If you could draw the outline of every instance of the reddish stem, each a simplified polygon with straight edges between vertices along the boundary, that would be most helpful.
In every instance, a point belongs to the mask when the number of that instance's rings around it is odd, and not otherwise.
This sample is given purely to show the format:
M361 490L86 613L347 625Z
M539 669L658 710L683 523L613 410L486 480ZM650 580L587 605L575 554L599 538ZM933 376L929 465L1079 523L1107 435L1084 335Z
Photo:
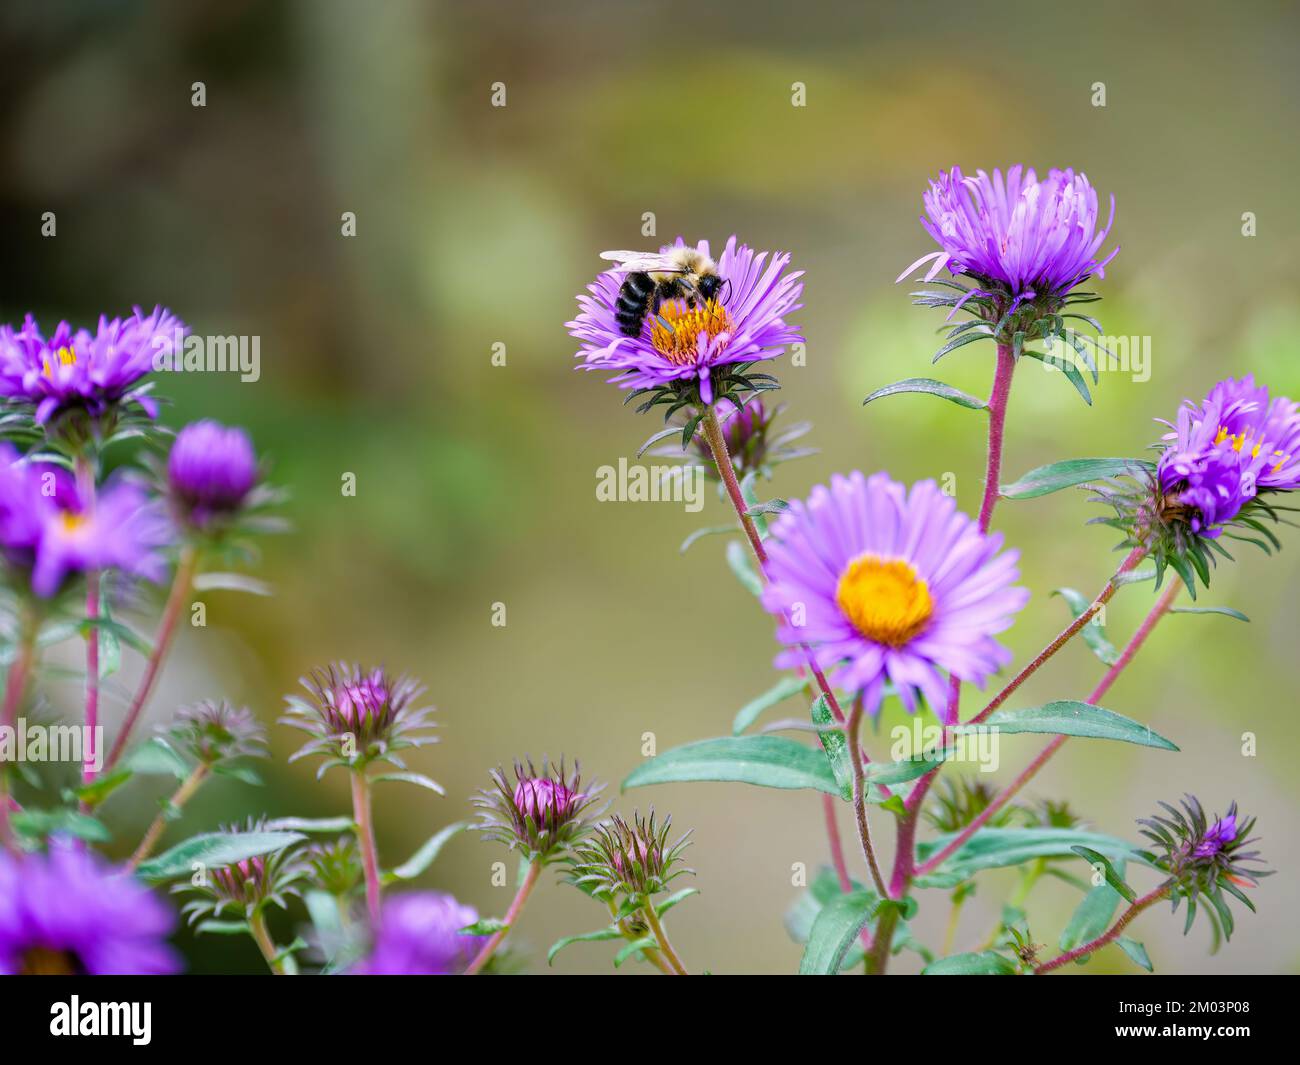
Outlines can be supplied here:
M529 865L528 869L504 918L502 927L489 938L466 970L466 975L476 975L482 970L506 935L513 929L528 897L536 883L543 864L540 860L535 859Z
M368 911L372 927L378 929L381 915L381 889L376 845L373 824L369 781L363 769L352 771L351 776L355 830L362 853Z
M1134 901L1107 932L1086 944L1062 954L1048 962L1037 966L1034 970L1035 975L1042 975L1061 967L1078 958L1092 953L1116 939L1133 919L1144 910L1167 895L1169 891L1169 884L1163 884L1149 894Z
M193 547L186 547L181 553L153 646L146 662L142 678L105 765L106 772L114 766L123 753L133 730L151 694L162 664L169 650L175 635L179 618L188 600L197 562L197 554Z
M1015 362L1014 350L1010 344L999 343L997 347L997 360L992 391L988 402L989 424L987 464L983 495L978 521L980 532L985 534L990 526L992 513L998 498L1005 422Z
M1055 737L1017 777L968 825L951 841L916 869L917 875L923 875L937 867L961 846L997 813L1042 767L1070 737L1060 735ZM1095 705L1106 693L1135 656L1159 621L1169 610L1179 591L1179 585L1171 584L1147 615L1116 661L1107 671L1086 701Z

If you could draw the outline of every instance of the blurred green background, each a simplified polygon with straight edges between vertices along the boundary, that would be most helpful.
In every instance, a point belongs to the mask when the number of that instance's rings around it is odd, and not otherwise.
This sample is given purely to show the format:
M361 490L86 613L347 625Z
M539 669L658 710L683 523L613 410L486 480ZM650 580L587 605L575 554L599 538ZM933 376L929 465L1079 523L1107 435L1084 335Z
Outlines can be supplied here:
M248 702L270 726L277 753L264 791L221 780L199 797L169 840L247 812L322 815L345 810L346 782L283 763L296 735L273 722L300 673L335 657L382 663L420 675L440 709L444 742L415 759L449 794L397 787L376 796L381 856L396 863L439 826L463 818L488 766L524 753L580 756L588 772L615 783L637 764L646 731L661 749L728 730L735 709L772 683L772 625L726 571L719 537L677 553L692 528L726 520L714 501L701 516L669 504L597 505L595 469L629 455L654 428L596 376L574 373L565 323L605 248L642 247L641 214L655 212L660 240L685 235L789 250L806 277L807 366L777 365L792 418L812 418L819 456L780 468L769 493L795 497L836 470L885 468L902 480L956 474L960 506L978 508L984 420L926 397L899 397L862 409L862 396L890 380L927 374L942 314L912 307L896 273L931 246L916 220L926 180L945 167L1074 166L1119 202L1114 237L1124 248L1098 286L1108 333L1151 337L1151 379L1106 373L1089 410L1060 376L1022 369L1012 394L1006 476L1064 457L1140 453L1185 396L1201 396L1217 378L1252 371L1281 393L1298 394L1297 6L1276 1L1233 10L1216 3L781 5L730 3L211 3L7 3L1 12L0 227L5 246L0 312L81 321L161 301L203 334L260 335L263 377L252 385L213 375L165 380L172 425L206 414L248 426L291 498L293 533L265 545L272 599L212 593L207 630L186 630L151 710L156 721L180 702L217 694ZM1296 858L1296 536L1278 558L1245 548L1203 600L1245 610L1250 626L1219 617L1171 617L1107 701L1181 744L1181 755L1103 743L1070 745L1032 785L1031 795L1065 797L1099 829L1128 836L1158 800L1194 790L1210 808L1255 811L1276 876L1263 882L1231 945L1209 957L1206 931L1151 912L1136 930L1162 972L1294 971L1300 956L1287 888ZM692 856L702 894L673 913L673 934L689 966L720 972L793 972L801 952L781 927L794 865L827 859L816 795L700 784L629 793L617 807L653 804L696 832ZM1022 662L1064 623L1061 584L1093 593L1111 570L1111 539L1078 493L1001 507L996 514L1036 594L1007 640ZM601 924L599 908L548 875L516 935L540 972L551 940ZM501 849L459 836L423 880L497 915L510 891L489 885ZM1101 673L1086 648L1072 645L1019 699L1082 698ZM993 874L965 910L956 946L973 950L991 927L1010 879ZM253 944L218 938L188 949L198 970L259 971ZM1074 901L1062 886L1040 888L1028 906L1035 940L1053 945ZM993 349L977 344L950 356L939 376L986 395ZM106 808L127 851L156 801L139 792ZM1111 638L1122 642L1150 603L1149 588L1133 587L1109 608ZM556 970L609 972L612 950L594 943L561 954ZM915 929L936 945L948 912L944 893L927 892ZM1007 738L1000 778L1015 774L1040 743ZM1112 948L1089 971L1133 971ZM57 238L41 238L43 211L56 212ZM340 236L342 212L356 212L357 237ZM507 107L490 107L492 83L506 84ZM1242 733L1258 736L1257 757L1241 756ZM792 82L806 84L807 107L791 106ZM507 604L507 627L491 626L493 603ZM343 473L357 474L356 498L340 494ZM206 83L206 107L190 105L195 81ZM298 910L273 922L288 941Z

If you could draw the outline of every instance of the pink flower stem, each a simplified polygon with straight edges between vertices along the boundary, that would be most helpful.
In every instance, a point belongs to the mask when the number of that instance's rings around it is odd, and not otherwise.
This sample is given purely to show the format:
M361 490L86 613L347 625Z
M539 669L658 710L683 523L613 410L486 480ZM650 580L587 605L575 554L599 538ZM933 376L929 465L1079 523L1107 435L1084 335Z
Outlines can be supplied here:
M717 470L744 531L759 567L761 581L766 581L767 555L760 536L748 510L721 427L714 409L711 405L705 412L701 425ZM807 643L799 643L799 649L820 693L826 700L835 721L844 725L847 720L829 683ZM837 872L844 866L843 854L832 816L828 814L827 823L831 841L832 857L836 860ZM858 817L859 833L863 840L864 852L873 853L864 808ZM862 763L870 761L858 748L855 733L850 742L854 750L853 760L860 776ZM846 870L840 878L842 887L848 880ZM879 870L873 867L873 877L880 882Z
M1034 970L1035 975L1045 974L1063 966L1078 958L1092 953L1116 939L1134 918L1150 906L1168 895L1170 888L1169 884L1165 883L1146 895L1134 901L1107 932L1085 944L1058 956L1050 961L1037 966Z
M916 869L917 875L923 875L933 870L957 850L1013 797L1065 743L1069 736L1060 735L1055 737L1006 789L1001 792L979 815L943 848ZM1086 701L1095 705L1106 693L1135 656L1159 621L1169 610L1180 589L1179 585L1171 584L1145 618L1117 660L1107 671Z
M1015 362L1013 347L1009 344L999 343L997 347L997 360L992 391L988 402L989 422L987 463L983 495L978 521L980 533L986 533L990 527L992 512L998 500L1005 422Z
M182 549L152 649L148 657L140 682L105 765L106 771L111 770L123 753L133 730L152 692L163 662L171 647L178 625L178 621L189 599L197 565L197 551L191 545Z
M362 853L368 911L372 927L378 928L381 914L381 887L376 844L373 825L370 784L364 769L354 769L351 774L352 795L355 831Z
M483 969L507 934L513 929L526 902L537 881L543 865L542 861L534 860L529 864L528 869L504 918L503 926L489 938L466 970L466 975L476 975Z

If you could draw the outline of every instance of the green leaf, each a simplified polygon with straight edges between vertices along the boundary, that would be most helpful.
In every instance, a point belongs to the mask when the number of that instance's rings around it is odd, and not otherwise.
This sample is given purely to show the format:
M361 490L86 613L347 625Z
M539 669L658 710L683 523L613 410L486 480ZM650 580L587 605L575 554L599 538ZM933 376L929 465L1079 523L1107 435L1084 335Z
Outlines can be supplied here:
M97 806L115 790L133 777L134 771L128 766L121 766L109 773L97 777L90 783L73 789L72 794L89 807Z
M376 775L370 778L372 782L402 782L421 786L440 795L445 795L445 789L435 781L423 774L411 772L393 772Z
M699 888L689 887L678 890L662 901L654 904L656 915L661 916L687 898L700 892Z
M1085 625L1080 633L1086 643L1100 661L1108 665L1114 665L1120 657L1119 651L1111 644L1107 638L1104 625L1100 621L1101 615L1099 611ZM1086 612L1091 605L1091 601L1076 589L1063 587L1055 590L1052 594L1060 596L1065 599L1072 613L1072 617L1076 619Z
M729 525L705 527L695 530L684 539L679 549L679 553L684 553L699 540L707 536L725 534L733 534L737 531L734 523Z
M952 886L983 870L1016 865L1038 858L1070 857L1080 844L1115 858L1132 858L1136 853L1132 844L1115 837L1078 829L1034 828L1026 829L984 827L975 833L933 873L917 879L920 886ZM918 844L918 861L923 862L953 839L955 834L947 834Z
M1107 882L1091 888L1079 904L1059 939L1059 946L1062 951L1069 951L1098 937L1109 928L1116 909L1123 897ZM1117 872L1122 878L1124 866L1122 860L1117 863Z
M195 836L178 844L163 854L138 866L135 874L146 880L166 880L191 873L195 862L210 868L226 866L245 859L279 851L307 837L295 832L260 831L244 833L206 833Z
M52 835L67 835L93 843L105 843L111 840L111 834L105 825L95 818L71 809L60 809L46 810L28 806L10 815L10 825L15 833L22 836L43 841Z
M547 965L552 965L555 957L563 949L575 943L584 942L593 942L614 940L623 938L623 934L615 924L611 926L586 933L563 937L552 944L547 953Z
M893 785L906 782L920 777L933 770L954 753L954 749L927 751L913 758L890 762L871 763L864 768L866 779L874 785Z
M922 971L922 975L1016 975L1016 966L1012 961L993 951L984 951L976 953L964 953L952 955L938 960L925 967Z
M614 963L616 967L621 966L624 961L635 954L647 949L654 949L658 947L658 941L652 936L645 936L631 942L624 946L615 956Z
M773 736L741 736L699 741L676 748L643 762L623 781L622 789L656 784L705 781L736 782L783 789L813 788L838 797L840 790L824 754L820 751L786 738Z
M456 822L444 828L429 838L406 862L383 875L383 881L388 882L413 879L421 874L432 864L448 841L456 835L470 827L469 822Z
M855 891L839 895L822 907L813 924L799 968L799 975L834 975L838 972L845 955L862 928L875 912L879 901L872 891Z
M489 936L501 931L508 930L510 926L503 920L499 918L484 918L459 929L459 934L469 936Z
M1173 607L1167 612L1172 613L1195 614L1219 614L1248 623L1250 620L1248 616L1236 609L1225 607Z
M273 589L265 582L242 574L232 573L203 573L194 578L193 587L196 592L203 592L215 590L224 590L241 592L263 596L273 595Z
M1084 858L1096 869L1100 867L1107 884L1126 900L1131 903L1136 900L1136 894L1112 864L1106 856L1089 847L1076 845L1071 847L1072 851Z
M1093 481L1127 474L1132 475L1155 470L1154 464L1143 460L1123 458L1090 458L1067 460L1043 466L1031 471L1012 484L1002 486L999 491L1002 497L1013 500L1034 498Z
M1136 964L1148 972L1154 972L1153 965L1145 948L1140 942L1124 936L1119 936L1113 942Z
M1160 749L1178 751L1178 747L1146 726L1107 709L1072 700L1063 700L1024 710L997 710L978 725L955 726L951 731L960 734L995 728L1003 734L1035 733L1115 740Z
M289 831L310 834L316 833L331 834L350 832L354 830L356 824L351 817L344 816L327 818L304 818L291 816L273 819L264 825L270 831Z
M144 775L171 775L180 780L185 779L192 770L188 761L173 748L162 737L154 737L133 750L126 760L126 765L136 773Z
M1086 403L1091 407L1092 401L1085 379L1073 362L1066 358L1031 350L1024 350L1023 355L1033 358L1064 373L1067 378Z
M873 392L864 399L863 405L891 395L903 393L921 393L933 395L969 409L987 409L987 403L954 387L933 379L925 378L908 378L883 387Z
M846 801L853 801L853 772L845 732L837 727L819 729L818 735L829 766L840 790L840 797ZM829 726L835 724L828 700L822 694L813 703L811 709L811 719L817 726Z
M746 589L756 596L760 596L763 588L763 581L755 569L747 547L739 541L732 541L727 544L726 557L728 564L737 578Z
M741 735L766 710L795 695L804 691L807 686L807 680L798 677L784 676L774 686L742 707L735 716L733 723L733 735Z
M259 773L250 766L224 761L219 761L212 765L212 772L217 775L237 780L248 785L258 787L263 786L264 782Z
M195 929L198 934L236 935L251 934L247 921L203 920Z

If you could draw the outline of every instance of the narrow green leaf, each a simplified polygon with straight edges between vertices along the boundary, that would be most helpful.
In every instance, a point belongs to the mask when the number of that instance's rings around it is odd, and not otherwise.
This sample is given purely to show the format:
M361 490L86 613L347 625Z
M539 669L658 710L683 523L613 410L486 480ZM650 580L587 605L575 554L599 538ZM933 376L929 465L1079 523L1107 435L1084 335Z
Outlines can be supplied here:
M547 962L548 966L553 964L554 959L560 951L575 943L584 942L592 942L614 940L623 938L623 934L615 924L611 926L586 933L563 937L552 944L547 953Z
M833 975L837 973L845 955L862 928L875 912L879 900L874 893L867 891L855 891L835 897L821 908L813 924L799 969L799 975Z
M403 864L384 874L383 879L387 882L413 879L423 873L435 860L447 842L452 838L470 827L469 822L456 822L444 828L432 836Z
M615 966L618 967L631 956L647 949L654 949L659 945L653 936L645 936L631 942L624 946L616 955L614 961Z
M1077 846L1082 845L1116 859L1136 856L1132 844L1112 836L1078 829L1029 828L986 828L979 830L934 872L918 879L920 886L952 886L983 870L1016 865L1038 858L1070 857ZM923 862L954 838L951 833L917 844L918 858Z
M435 781L423 774L411 772L393 772L376 775L370 778L372 782L401 782L413 784L430 790L440 795L445 795L445 789Z
M656 915L661 916L687 898L700 892L699 888L689 887L678 890L667 898L654 904Z
M763 582L756 570L749 554L747 547L738 541L730 541L726 550L726 559L733 573L745 588L757 597L762 594Z
M154 737L133 750L126 760L126 765L135 772L144 775L171 775L181 781L188 776L191 770L190 764L161 737Z
M245 859L279 851L306 838L300 833L290 832L260 831L244 833L206 833L195 836L178 844L158 857L143 863L136 869L136 874L146 880L165 880L192 873L194 862L209 868L225 866Z
M1169 609L1169 613L1198 614L1218 614L1249 623L1249 617L1240 611L1232 608L1224 607L1174 607Z
M1071 849L1090 863L1095 869L1100 868L1107 884L1126 900L1131 903L1136 900L1136 894L1112 864L1106 856L1086 846L1073 846Z
M1013 500L1034 498L1093 481L1127 474L1132 475L1154 470L1154 464L1143 460L1123 458L1089 458L1067 460L1039 467L1031 471L1012 484L1000 487L1000 496Z
M197 925L196 932L202 934L235 935L252 934L246 921L204 920Z
M355 824L352 818L344 816L327 818L304 818L291 816L273 819L264 825L268 830L300 832L309 834L316 833L333 834L353 831Z
M469 936L489 936L501 931L508 930L510 926L503 919L491 917L481 919L460 929L458 934Z
M840 797L846 801L853 801L853 772L845 733L841 728L819 728L818 735L829 765L840 790ZM825 695L821 695L811 705L811 718L814 724L820 726L830 726L835 724L830 706Z
M1115 911L1122 900L1121 895L1107 882L1091 888L1077 907L1059 939L1059 946L1062 951L1069 951L1100 936L1110 927ZM1115 863L1117 874L1122 877L1125 869L1124 862L1120 860Z
M1080 632L1086 644L1104 664L1113 665L1117 662L1120 656L1118 651L1108 639L1099 613L1092 617ZM1091 607L1091 600L1075 589L1063 587L1055 590L1052 594L1061 596L1067 603L1075 620Z
M933 750L913 758L890 762L872 763L864 768L864 772L867 780L876 785L893 785L913 780L930 772L952 755L954 749L950 748L945 750Z
M840 790L824 754L820 751L786 738L766 735L719 738L695 742L668 751L642 763L623 782L622 789L665 783L710 781L742 783L784 789L813 788L838 797Z
M242 574L232 573L205 573L195 577L193 585L195 592L203 592L215 590L235 591L263 596L273 595L273 589L265 582Z
M987 409L987 403L954 387L933 379L925 378L908 378L880 388L868 395L863 401L863 406L878 399L901 393L920 393L933 395L969 409Z
M928 965L922 971L922 975L1016 975L1016 965L1005 957L993 951L984 951L976 953L964 953L947 956Z
M42 841L53 835L67 835L93 843L105 843L111 840L111 834L106 826L95 818L72 809L61 809L46 810L29 806L10 815L10 825L17 835Z
M1178 747L1146 726L1112 711L1079 701L1063 700L1024 710L998 710L979 724L956 726L950 731L959 734L994 728L1005 734L1037 733L1115 740L1160 749L1178 751Z
M733 723L733 734L738 736L745 732L764 711L805 690L808 682L802 678L791 676L784 676L774 686L742 707L735 716Z
M1024 350L1024 355L1035 359L1063 373L1086 403L1091 407L1092 399L1084 377L1073 363L1069 359L1032 350Z
M1143 944L1126 936L1119 936L1113 942L1136 964L1148 972L1154 972L1153 965Z

